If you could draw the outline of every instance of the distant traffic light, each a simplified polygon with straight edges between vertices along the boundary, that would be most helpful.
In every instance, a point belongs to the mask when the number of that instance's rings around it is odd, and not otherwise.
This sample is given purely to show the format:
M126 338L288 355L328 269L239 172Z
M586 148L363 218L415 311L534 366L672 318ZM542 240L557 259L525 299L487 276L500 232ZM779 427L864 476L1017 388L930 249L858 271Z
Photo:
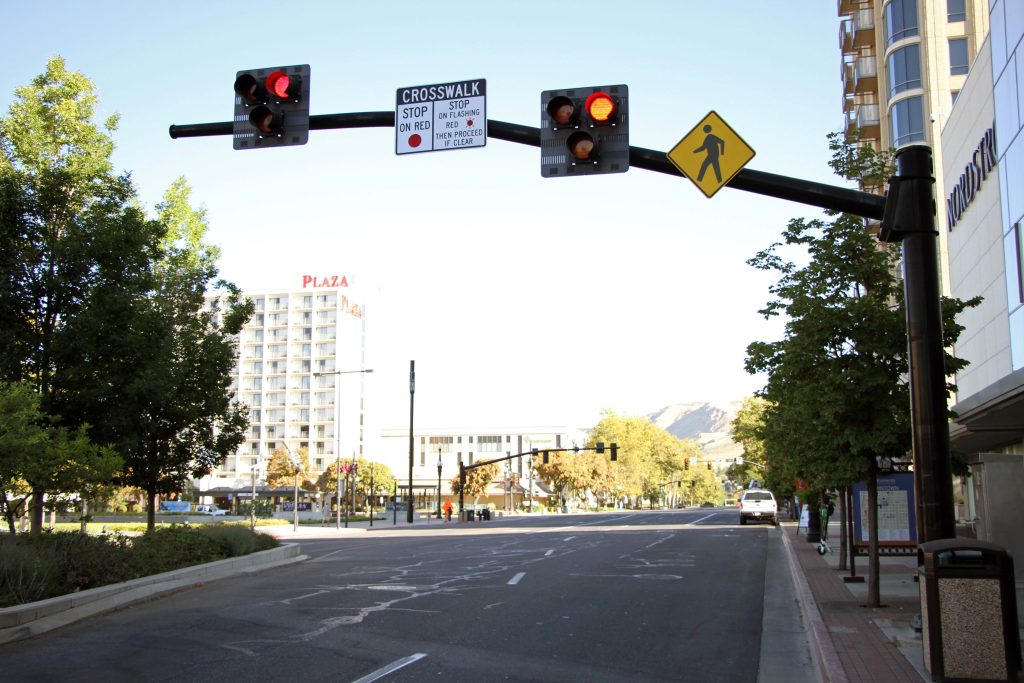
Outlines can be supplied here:
M602 442L597 442L596 445L596 453L600 454L604 453L605 448L605 444Z
M610 461L617 461L617 455L618 445L614 442L610 444Z
M548 449L543 451L543 455L542 459L544 465L549 463L549 453Z
M710 461L709 460L706 464L708 470L710 470L712 469L712 465Z
M237 72L234 84L235 100L233 126L234 150L300 145L308 141L309 121L310 68L306 65L245 70Z
M629 167L628 90L627 85L614 85L543 91L541 98L541 169L543 177L551 177L626 172Z
M688 457L684 459L684 470L689 470L690 468L690 457L689 459Z

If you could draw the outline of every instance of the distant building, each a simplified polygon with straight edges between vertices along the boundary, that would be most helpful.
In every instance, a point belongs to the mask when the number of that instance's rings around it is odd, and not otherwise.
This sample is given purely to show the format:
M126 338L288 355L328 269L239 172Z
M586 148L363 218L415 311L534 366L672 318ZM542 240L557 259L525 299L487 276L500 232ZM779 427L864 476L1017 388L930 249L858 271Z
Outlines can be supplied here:
M350 275L302 275L294 290L243 293L255 304L255 312L238 337L238 358L232 385L239 401L250 407L250 426L244 444L217 469L198 483L200 491L212 489L230 490L250 487L253 477L262 482L269 459L276 448L307 449L311 467L319 474L341 455L346 458L363 455L364 439L363 391L365 375L354 371L364 370L366 339L366 306Z
M586 431L563 427L484 427L472 428L414 428L412 456L412 485L417 509L436 509L438 481L438 462L441 466L440 481L441 499L452 498L455 504L458 498L451 495L450 481L459 474L459 463L470 464L537 450L585 446L588 435ZM486 495L481 497L480 504L490 504L498 509L517 508L532 495L534 499L547 497L549 491L536 476L530 477L531 457L523 455L501 463L501 474L495 479ZM383 429L381 436L382 459L398 480L399 494L409 486L409 428Z

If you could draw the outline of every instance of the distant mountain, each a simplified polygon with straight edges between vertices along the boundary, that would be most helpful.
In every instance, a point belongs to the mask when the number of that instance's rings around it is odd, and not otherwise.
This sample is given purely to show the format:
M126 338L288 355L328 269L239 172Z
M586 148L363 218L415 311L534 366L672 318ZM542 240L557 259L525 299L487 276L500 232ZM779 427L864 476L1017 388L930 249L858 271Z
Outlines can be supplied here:
M732 422L742 405L741 400L718 403L699 402L676 404L664 408L647 416L655 425L682 439L696 440L707 457L717 465L728 466L730 460L742 455L742 447L731 440Z

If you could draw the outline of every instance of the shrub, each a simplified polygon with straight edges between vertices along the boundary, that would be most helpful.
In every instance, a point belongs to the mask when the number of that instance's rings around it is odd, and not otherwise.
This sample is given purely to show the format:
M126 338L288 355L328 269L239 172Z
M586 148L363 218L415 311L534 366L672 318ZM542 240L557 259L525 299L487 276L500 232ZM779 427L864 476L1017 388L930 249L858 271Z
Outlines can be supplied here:
M253 533L246 528L211 525L195 527L178 526L158 529L151 533L135 537L112 535L90 536L75 532L49 532L33 535L0 535L0 608L72 593L91 588L276 547L277 540L266 534Z
M216 542L229 557L236 557L272 548L278 545L277 540L267 534L255 533L244 527L220 525L210 525L196 528L197 533Z

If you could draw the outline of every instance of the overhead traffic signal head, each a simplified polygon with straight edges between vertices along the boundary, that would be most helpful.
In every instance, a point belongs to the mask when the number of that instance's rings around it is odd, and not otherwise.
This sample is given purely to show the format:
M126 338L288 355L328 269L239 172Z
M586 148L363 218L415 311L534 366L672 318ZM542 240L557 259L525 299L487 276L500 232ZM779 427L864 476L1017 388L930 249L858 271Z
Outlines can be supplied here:
M234 149L249 149L298 145L304 144L308 141L309 119L310 65L296 65L239 71L234 82L235 104L234 108L233 131Z
M605 449L605 444L602 442L598 442L596 443L596 447L595 449L597 454L603 454Z
M549 462L549 451L544 449L543 454L543 464L548 464Z
M618 445L614 442L610 444L610 461L617 461L617 455Z
M541 169L543 177L552 177L626 172L629 166L628 106L628 86L614 85L543 91L541 99Z

